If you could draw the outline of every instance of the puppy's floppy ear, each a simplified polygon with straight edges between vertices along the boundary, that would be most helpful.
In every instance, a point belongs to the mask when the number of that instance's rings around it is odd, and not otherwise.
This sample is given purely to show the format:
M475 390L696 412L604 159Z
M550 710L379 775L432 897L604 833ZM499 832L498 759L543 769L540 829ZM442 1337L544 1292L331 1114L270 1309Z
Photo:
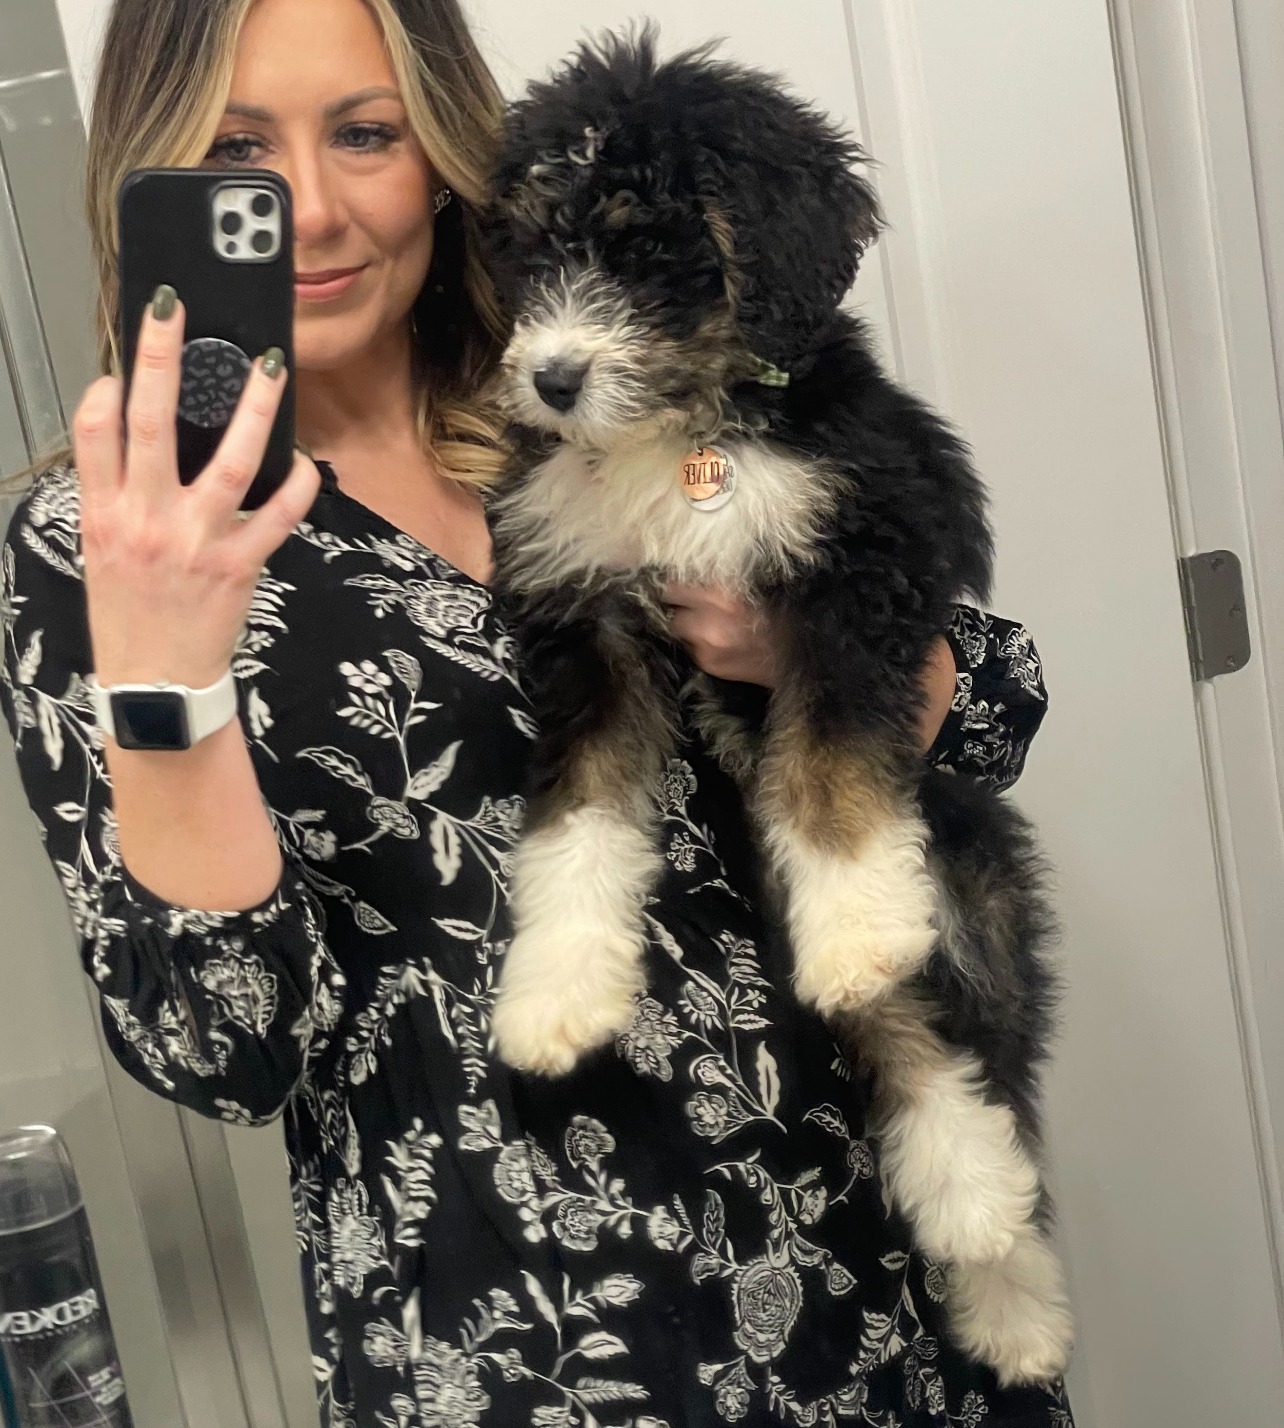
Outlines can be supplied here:
M724 277L724 287L728 303L733 312L738 304L743 278L736 256L735 245L735 233L728 213L715 197L701 197L701 204L705 221L719 253Z
M849 169L842 199L844 205L847 231L857 250L857 262L867 248L873 245L880 235L885 223L876 192L864 176ZM871 160L861 152L859 161L867 165Z
M880 233L881 219L874 190L863 175L868 159L845 131L815 107L795 96L770 75L697 56L684 56L661 74L676 109L684 112L683 153L725 273L738 325L755 354L784 369L827 324L857 273L862 254Z

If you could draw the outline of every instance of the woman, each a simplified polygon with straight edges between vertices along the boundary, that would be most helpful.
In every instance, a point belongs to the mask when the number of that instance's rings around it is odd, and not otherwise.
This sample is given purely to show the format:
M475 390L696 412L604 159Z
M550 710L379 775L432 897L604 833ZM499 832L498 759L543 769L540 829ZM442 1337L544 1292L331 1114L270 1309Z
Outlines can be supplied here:
M90 198L101 270L104 367L113 368L113 194L128 169L159 164L274 167L296 196L298 430L321 464L303 459L267 507L236 519L282 387L278 353L259 364L218 457L190 489L177 483L172 434L183 326L181 305L163 289L146 320L127 414L114 376L91 387L75 420L76 466L49 470L18 509L5 551L3 700L29 796L73 911L114 1054L145 1085L206 1114L257 1125L284 1111L322 1421L354 1425L819 1423L1039 1425L1070 1422L1059 1391L1000 1391L989 1373L962 1361L943 1334L940 1270L921 1261L880 1201L858 1093L823 1026L789 997L783 958L748 901L753 873L735 794L696 749L670 767L664 790L668 872L651 911L650 989L620 1045L565 1081L526 1082L488 1057L488 1010L507 934L505 899L531 727L511 646L485 590L490 554L480 491L497 464L494 426L477 396L504 338L477 255L476 216L499 99L452 0L118 0L108 30L91 135ZM925 743L956 706L930 757L987 777L1014 779L1043 708L1036 654L1020 629L961 610L951 659L926 677ZM185 752L127 752L94 726L86 680L214 685L232 665L240 715ZM675 633L715 676L769 684L771 646L748 612L713 592L673 590Z

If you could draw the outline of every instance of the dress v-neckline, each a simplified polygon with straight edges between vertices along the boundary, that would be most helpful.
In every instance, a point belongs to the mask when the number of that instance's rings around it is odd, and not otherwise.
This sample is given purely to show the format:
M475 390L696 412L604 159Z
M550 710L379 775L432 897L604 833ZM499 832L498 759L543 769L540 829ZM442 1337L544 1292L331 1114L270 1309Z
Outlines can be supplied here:
M478 580L439 552L341 487L332 463L319 458L313 458L322 479L322 492L341 500L360 511L367 519L381 526L388 532L400 540L408 542L451 578L493 597L493 592L487 584Z

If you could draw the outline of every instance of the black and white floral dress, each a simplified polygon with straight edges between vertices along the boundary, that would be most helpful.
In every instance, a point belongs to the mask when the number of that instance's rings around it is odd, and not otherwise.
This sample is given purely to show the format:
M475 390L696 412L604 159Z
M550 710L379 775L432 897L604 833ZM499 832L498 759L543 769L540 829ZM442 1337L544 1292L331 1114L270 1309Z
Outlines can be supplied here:
M880 1194L875 1147L864 1136L862 1099L821 1022L791 998L783 951L753 910L751 863L736 794L696 748L671 764L663 787L667 873L650 907L650 985L628 1033L566 1080L537 1082L512 1074L488 1055L488 1015L508 932L506 897L532 725L508 637L485 589L342 492L329 471L312 512L264 571L235 664L242 722L287 861L281 885L262 906L235 914L194 911L159 901L121 866L104 754L82 678L91 668L79 554L76 474L55 469L19 505L3 553L3 699L28 797L69 902L115 1056L145 1085L205 1114L254 1125L284 1112L322 1422L366 1428L650 1428L741 1423L902 1425L906 1428L1066 1428L1071 1419L1061 1392L1006 1391L953 1350L943 1327L941 1270L918 1255ZM954 623L959 697L933 758L966 774L1012 781L1045 705L1037 654L1020 627L965 609Z

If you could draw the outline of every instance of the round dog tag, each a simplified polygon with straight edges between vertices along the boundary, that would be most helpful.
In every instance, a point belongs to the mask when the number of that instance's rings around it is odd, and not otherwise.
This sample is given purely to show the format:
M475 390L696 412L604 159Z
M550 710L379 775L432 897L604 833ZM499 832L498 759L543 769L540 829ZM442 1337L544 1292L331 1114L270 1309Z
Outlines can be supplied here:
M717 447L705 446L696 449L684 457L680 465L679 480L683 496L693 508L706 512L712 512L727 504L735 490L735 471L729 456Z
M227 426L230 422L252 367L251 360L240 347L217 338L198 338L187 343L183 352L179 413L187 421L200 428L215 429Z

